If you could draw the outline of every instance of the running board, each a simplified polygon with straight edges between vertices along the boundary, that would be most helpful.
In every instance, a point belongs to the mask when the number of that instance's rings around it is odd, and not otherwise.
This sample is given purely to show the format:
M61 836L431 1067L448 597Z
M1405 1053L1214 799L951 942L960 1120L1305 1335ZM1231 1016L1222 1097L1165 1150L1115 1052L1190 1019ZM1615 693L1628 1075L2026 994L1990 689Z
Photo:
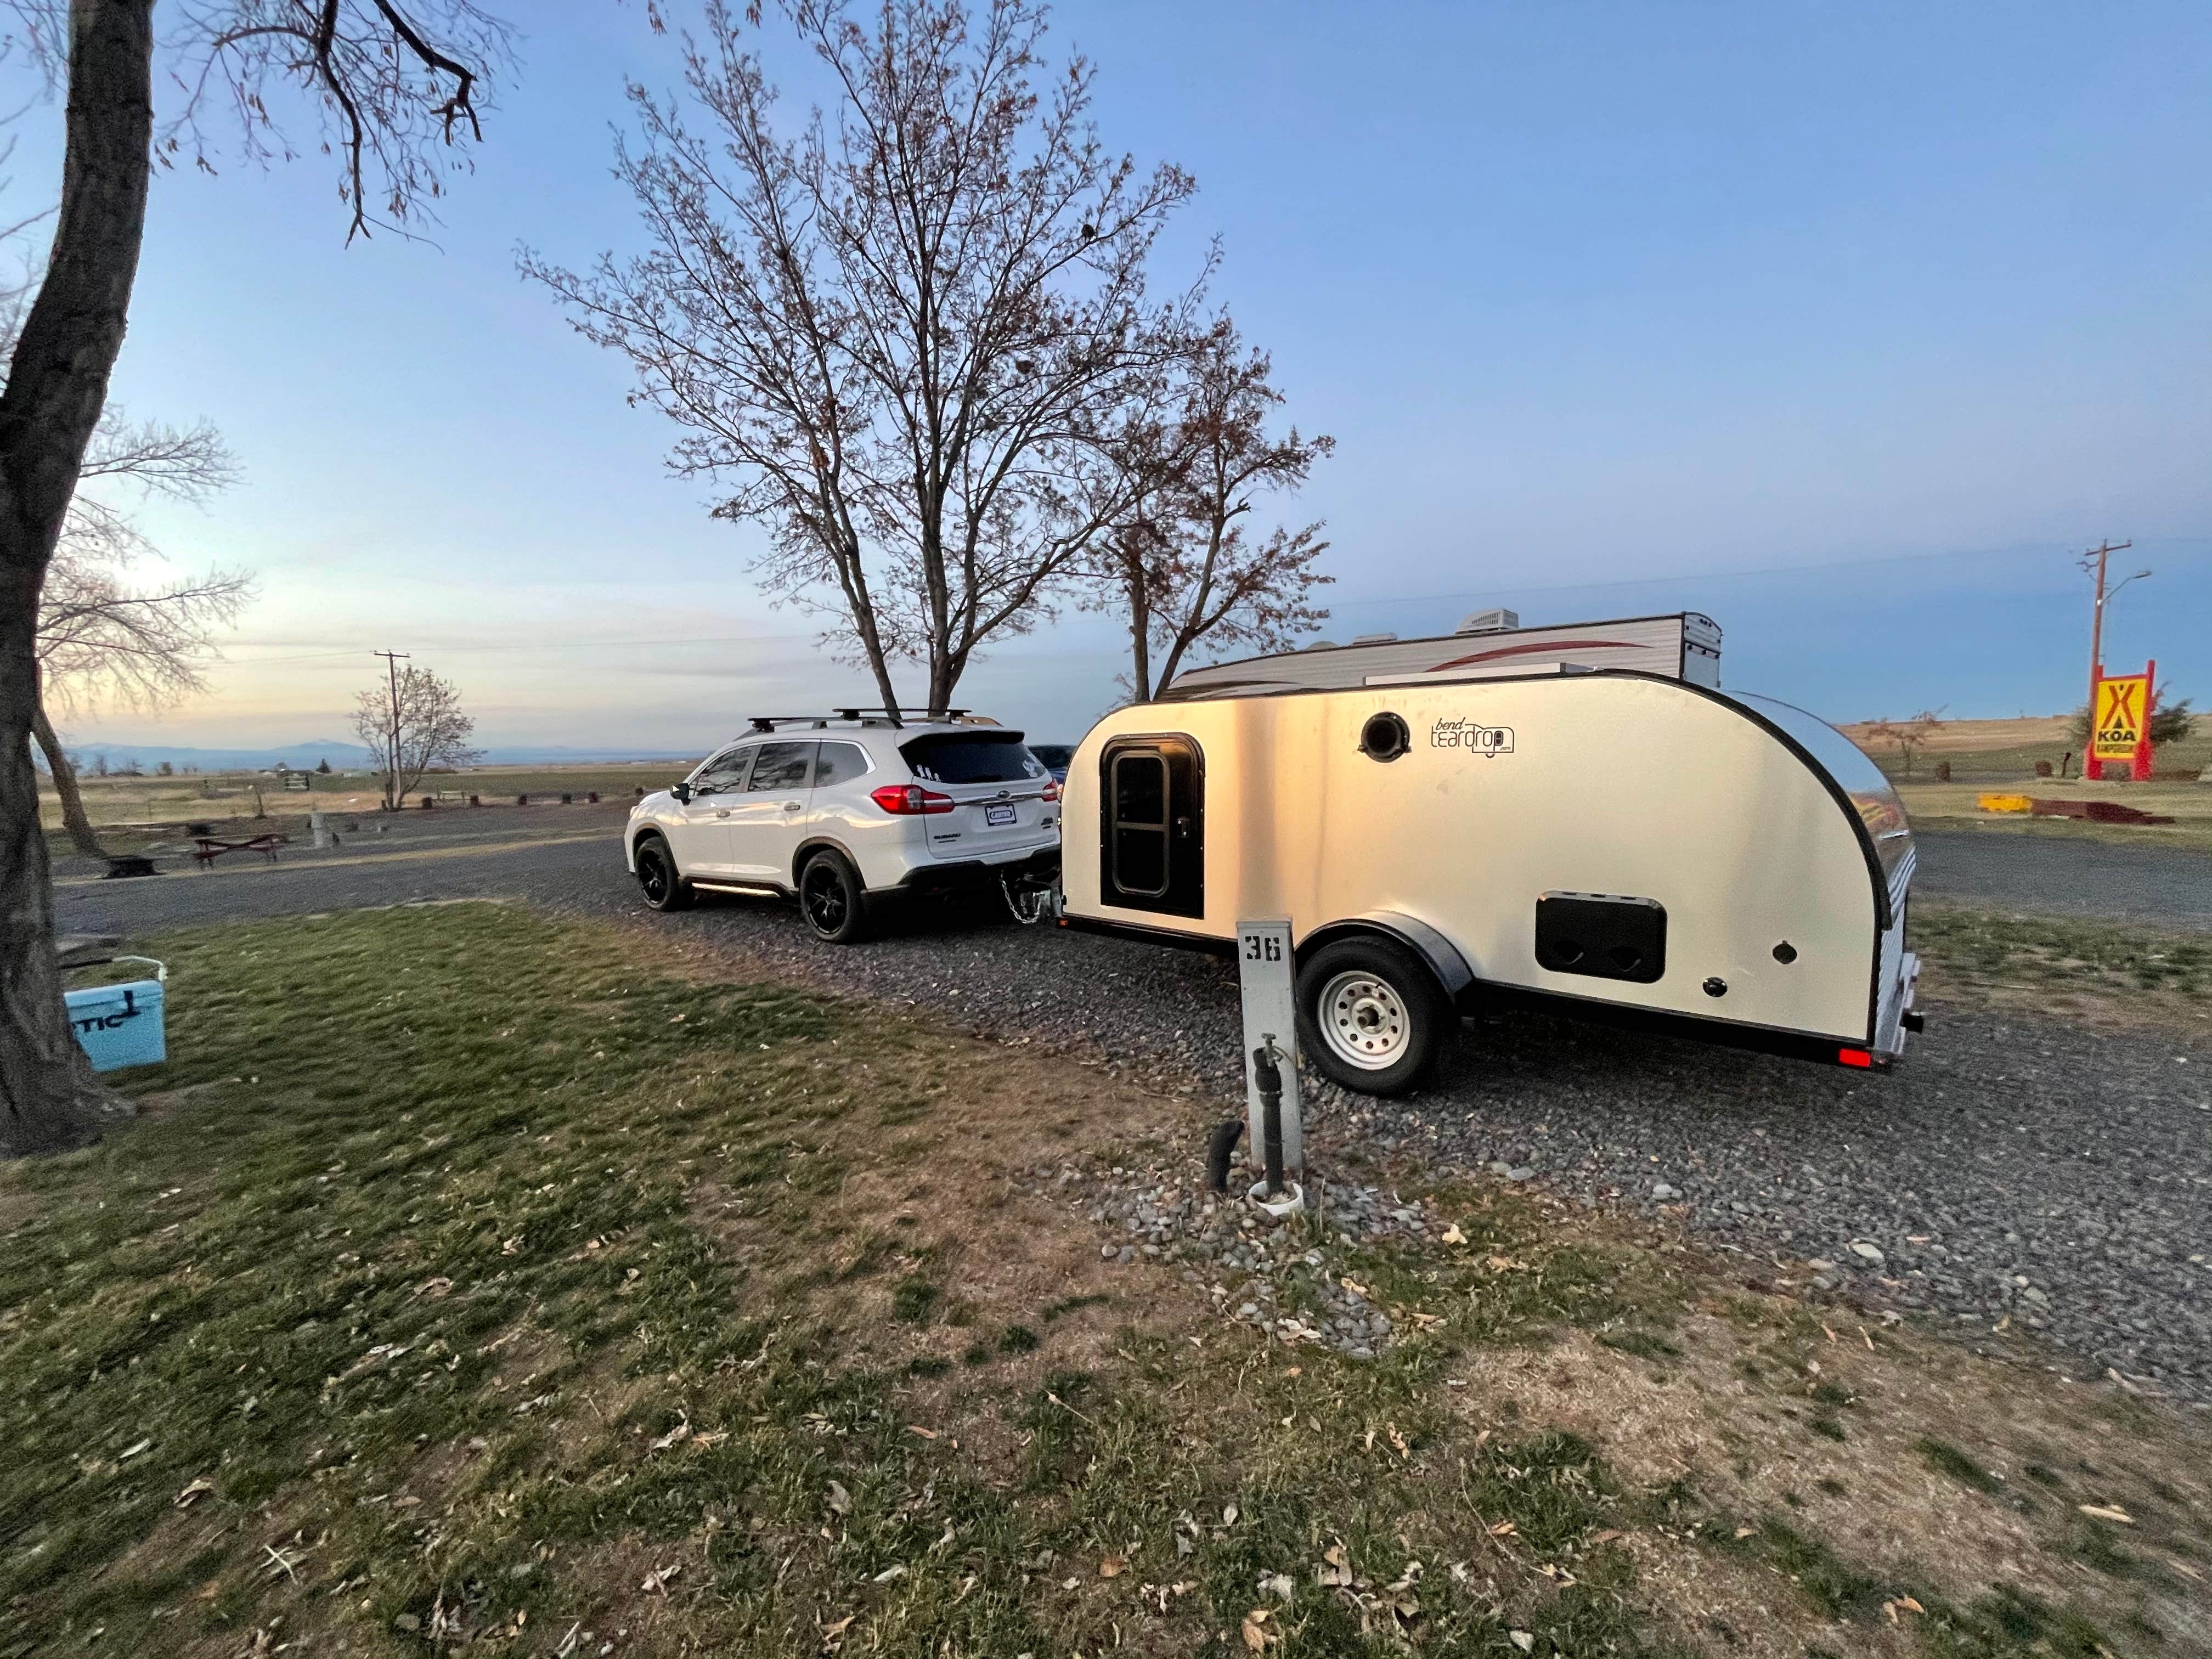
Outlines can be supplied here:
M782 896L783 890L772 884L730 883L694 878L690 884L698 890L750 896Z

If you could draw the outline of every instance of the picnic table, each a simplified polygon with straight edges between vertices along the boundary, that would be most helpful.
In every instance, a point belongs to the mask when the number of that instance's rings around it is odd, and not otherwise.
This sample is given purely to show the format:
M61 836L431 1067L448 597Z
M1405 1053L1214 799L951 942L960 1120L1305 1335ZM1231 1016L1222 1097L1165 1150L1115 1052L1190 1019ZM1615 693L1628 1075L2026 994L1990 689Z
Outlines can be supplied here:
M192 857L200 862L204 868L210 868L216 859L228 853L242 851L260 853L270 862L276 862L278 847L289 843L290 837L283 834L265 833L241 841L226 841L210 836L196 836Z

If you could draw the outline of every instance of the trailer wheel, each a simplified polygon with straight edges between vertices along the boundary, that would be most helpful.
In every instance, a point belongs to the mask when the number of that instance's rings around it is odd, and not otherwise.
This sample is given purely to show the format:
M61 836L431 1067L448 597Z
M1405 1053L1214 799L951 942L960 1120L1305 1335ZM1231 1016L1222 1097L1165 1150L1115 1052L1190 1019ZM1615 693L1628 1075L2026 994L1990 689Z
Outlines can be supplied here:
M1435 1065L1456 1027L1456 1012L1430 968L1405 946L1380 937L1363 935L1335 940L1313 953L1297 973L1297 991L1301 1048L1331 1079L1354 1091L1379 1096L1400 1095L1418 1085Z

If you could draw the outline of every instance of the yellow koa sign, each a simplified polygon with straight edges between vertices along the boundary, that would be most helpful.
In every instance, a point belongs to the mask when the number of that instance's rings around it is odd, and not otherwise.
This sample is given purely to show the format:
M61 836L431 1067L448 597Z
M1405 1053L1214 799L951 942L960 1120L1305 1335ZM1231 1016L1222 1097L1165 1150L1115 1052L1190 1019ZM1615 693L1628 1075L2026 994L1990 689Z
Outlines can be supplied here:
M2092 728L2092 753L2097 760L2132 760L2144 737L2149 714L2150 685L2147 676L2138 675L2099 680Z

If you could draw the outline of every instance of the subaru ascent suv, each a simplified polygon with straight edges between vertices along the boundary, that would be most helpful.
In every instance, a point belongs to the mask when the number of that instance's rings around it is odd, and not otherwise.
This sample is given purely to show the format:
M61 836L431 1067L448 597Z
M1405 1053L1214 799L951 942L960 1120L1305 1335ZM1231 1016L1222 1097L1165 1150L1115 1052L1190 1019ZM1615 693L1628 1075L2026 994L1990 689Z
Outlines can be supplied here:
M626 858L650 908L688 908L700 891L794 896L810 928L830 943L856 942L889 902L927 895L1005 902L1023 921L1035 921L1060 869L1060 787L1024 744L1023 733L952 714L939 721L902 718L898 713L846 709L828 716L754 717L750 732L720 749L682 781L640 800L625 830Z

